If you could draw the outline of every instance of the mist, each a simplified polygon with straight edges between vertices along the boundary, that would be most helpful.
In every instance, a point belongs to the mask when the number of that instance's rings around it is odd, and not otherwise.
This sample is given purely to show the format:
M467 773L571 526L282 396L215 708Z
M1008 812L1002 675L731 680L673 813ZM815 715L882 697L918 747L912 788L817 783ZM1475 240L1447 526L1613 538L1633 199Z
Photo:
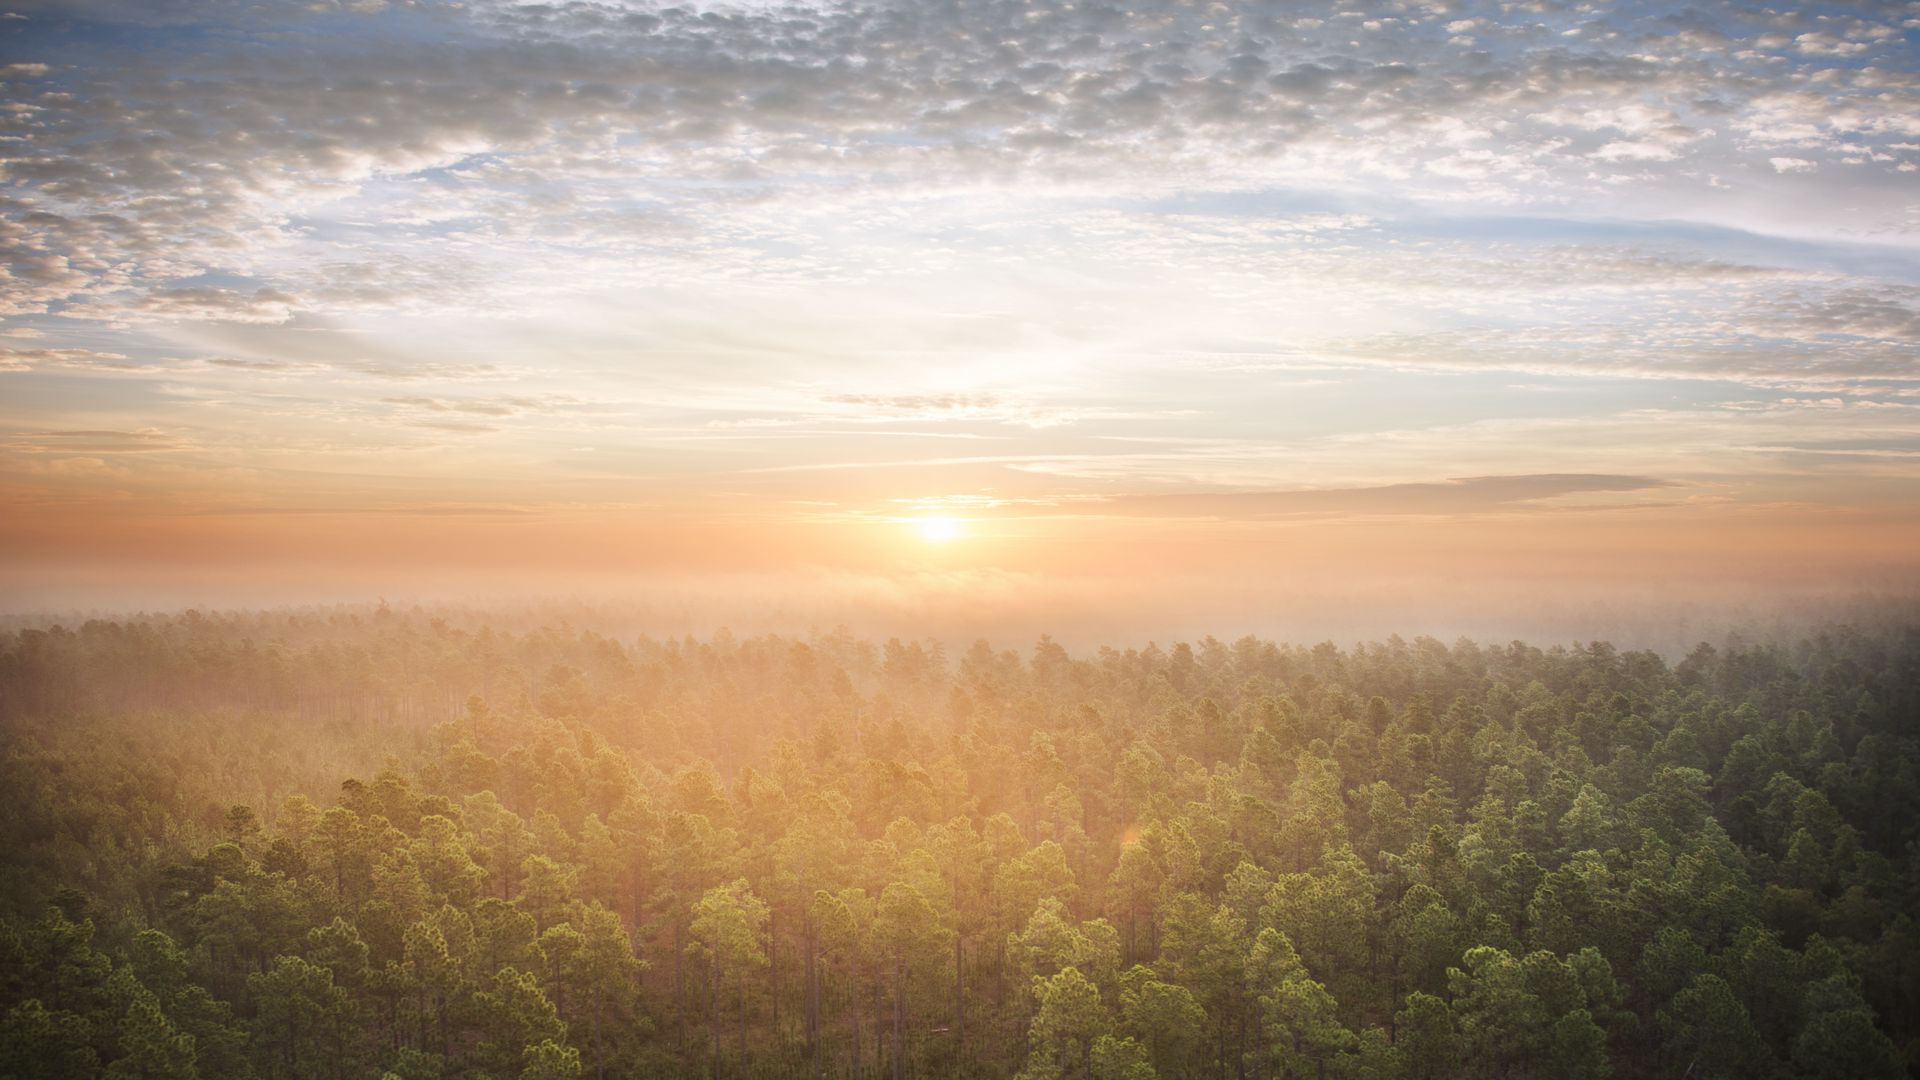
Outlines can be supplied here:
M518 623L560 622L626 638L774 634L793 636L842 629L860 638L939 641L953 651L979 639L1022 650L1044 635L1077 652L1248 636L1283 642L1351 644L1421 636L1492 643L1568 644L1600 641L1677 660L1704 640L1782 641L1824 626L1852 623L1887 626L1920 618L1920 590L1904 580L1840 583L1764 581L1661 583L1446 579L1378 576L1340 580L1223 580L1221 576L1065 577L984 569L881 576L840 571L714 574L396 574L371 582L313 570L303 573L273 566L254 573L229 568L147 584L118 572L14 582L5 593L5 624L35 626L183 611L420 609L430 613L465 613L474 619L509 615Z

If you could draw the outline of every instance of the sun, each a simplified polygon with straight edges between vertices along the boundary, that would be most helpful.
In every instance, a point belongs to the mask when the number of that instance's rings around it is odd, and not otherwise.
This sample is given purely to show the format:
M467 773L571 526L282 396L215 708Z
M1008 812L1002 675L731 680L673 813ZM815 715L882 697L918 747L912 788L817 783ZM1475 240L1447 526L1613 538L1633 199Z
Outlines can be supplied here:
M915 526L922 540L929 543L939 544L951 541L960 536L960 525L957 520L949 517L934 516L915 519Z

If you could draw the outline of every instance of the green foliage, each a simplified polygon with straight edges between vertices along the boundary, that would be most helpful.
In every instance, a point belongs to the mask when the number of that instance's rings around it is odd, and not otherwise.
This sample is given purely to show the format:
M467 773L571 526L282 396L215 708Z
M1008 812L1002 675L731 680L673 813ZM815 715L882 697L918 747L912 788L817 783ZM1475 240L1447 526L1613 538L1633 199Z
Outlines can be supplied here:
M1554 649L1394 640L1347 650L1212 640L1076 657L1047 639L1027 657L980 643L950 662L936 642L868 644L847 636L635 640L452 613L338 613L167 617L0 634L0 843L0 1077L478 1080L696 1076L1201 1078L1902 1077L1920 1042L1920 941L1912 903L1920 873L1920 638L1838 629L1794 645L1703 648L1678 665L1596 644Z
M768 959L760 937L770 914L767 905L754 894L747 879L741 877L730 884L712 887L694 904L691 930L694 941L689 950L710 959L716 972L736 972L746 968L766 966Z
M1036 1006L1029 1034L1031 1050L1027 1065L1020 1075L1025 1080L1044 1078L1089 1078L1096 1075L1094 1053L1096 1042L1111 1035L1112 1018L1101 998L1098 988L1075 967L1066 967L1050 977L1033 976L1033 994Z
M270 1080L282 1077L301 1078L322 1074L322 1062L338 1063L352 1035L353 1002L345 989L334 984L332 972L294 955L275 958L268 970L248 976L247 989L258 1010L252 1028L257 1069Z
M518 1075L519 1080L577 1080L583 1075L579 1051L572 1047L562 1045L548 1039L526 1048L524 1054L525 1066Z
M1137 965L1122 976L1119 1008L1121 1028L1127 1036L1143 1046L1149 1063L1157 1074L1167 1076L1186 1075L1198 1069L1205 1044L1206 1014L1190 990L1184 986L1160 980L1149 966Z
M1771 1057L1744 1007L1723 979L1708 972L1696 976L1687 987L1675 993L1667 1006L1658 1013L1659 1024L1666 1031L1665 1062L1668 1068L1708 1078L1730 1078L1769 1073L1771 1069Z
M1448 1003L1441 998L1425 993L1415 992L1407 996L1404 1008L1395 1014L1396 1044L1401 1050L1407 1074L1413 1080L1425 1080L1453 1075L1459 1066L1461 1051L1460 1039Z

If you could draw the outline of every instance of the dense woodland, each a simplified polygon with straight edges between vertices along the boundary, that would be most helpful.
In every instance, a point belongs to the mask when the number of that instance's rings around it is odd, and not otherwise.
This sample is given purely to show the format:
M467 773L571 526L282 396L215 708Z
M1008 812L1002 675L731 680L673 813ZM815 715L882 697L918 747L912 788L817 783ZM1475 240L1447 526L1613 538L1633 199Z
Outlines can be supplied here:
M1678 662L1598 644L1552 648L1396 639L1348 648L1215 640L1074 655L1047 639L1018 651L814 636L648 640L508 618L382 609L147 617L0 632L0 1077L492 1080L635 1076L1165 1078L1907 1077L1920 1067L1920 631L1832 628L1794 644L1705 644Z

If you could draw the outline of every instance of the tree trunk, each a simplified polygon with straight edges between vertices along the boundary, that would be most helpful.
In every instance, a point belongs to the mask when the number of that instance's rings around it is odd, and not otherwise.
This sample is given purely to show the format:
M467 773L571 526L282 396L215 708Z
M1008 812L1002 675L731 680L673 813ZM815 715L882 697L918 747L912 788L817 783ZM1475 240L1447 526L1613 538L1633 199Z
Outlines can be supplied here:
M710 1026L712 1038L712 1080L720 1080L722 1075L718 1008L717 1004L719 977L717 960L712 966L709 983Z
M848 1012L851 1022L852 1078L858 1080L861 1073L862 1045L862 1037L860 1021L861 1013L861 1004L859 1000L858 969L857 963L850 966L851 977L848 995Z
M686 1034L687 1030L683 970L682 963L684 950L683 929L676 924L672 949L675 1017L680 1047L680 1052L684 1055L686 1051Z
M776 1041L782 1041L779 1014L780 988L778 958L777 907L770 905L768 911L768 949L771 1022Z
M814 929L810 919L804 924L803 941L806 962L805 975L806 1037L808 1055L812 1062L814 1076L819 1080L824 1079L824 1061L821 1051L821 1009L818 960Z
M1256 1015L1253 1027L1253 1056L1255 1065L1254 1074L1257 1078L1264 1078L1269 1072L1269 1055L1265 1049L1265 1030L1264 1015Z
M1239 1080L1246 1080L1246 1017L1243 1010L1239 1019L1236 1039L1236 1061L1235 1072Z
M893 1080L903 1080L904 1059L903 1050L903 1028L905 979L906 969L904 963L896 961L894 993L894 1015L892 1047L893 1061L892 1066Z
M602 1048L600 1034L601 1004L597 995L591 1013L591 1043L594 1055L596 1080L605 1080L604 1052Z
M966 1033L965 1026L966 1008L964 988L964 936L956 931L955 938L955 1015L954 1028L956 1035L956 1063L963 1074L966 1070Z
M876 966L873 975L872 985L873 1035L875 1043L876 1076L882 1071L884 1058L886 1052L885 1035L884 1007L880 982L882 971Z
M995 930L995 943L994 964L995 982L994 1001L996 1008L1004 1006L1005 1002L1005 934Z

